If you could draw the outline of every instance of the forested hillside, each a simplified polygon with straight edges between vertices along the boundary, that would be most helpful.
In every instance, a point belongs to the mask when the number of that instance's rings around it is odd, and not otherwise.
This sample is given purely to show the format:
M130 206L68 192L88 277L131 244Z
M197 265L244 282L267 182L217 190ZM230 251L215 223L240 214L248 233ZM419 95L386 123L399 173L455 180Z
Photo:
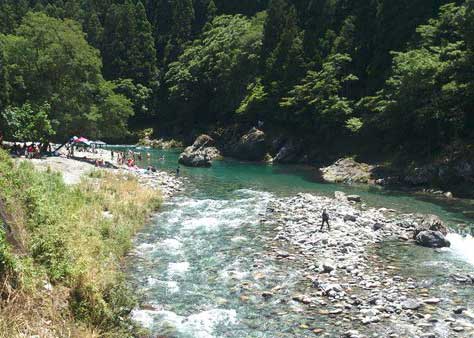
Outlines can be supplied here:
M75 133L86 133L92 137L124 139L128 128L154 127L155 131L178 137L194 132L237 125L247 128L263 120L267 129L303 138L309 144L320 147L340 139L351 140L351 144L384 152L407 151L429 155L439 151L448 144L468 144L474 135L474 1L420 0L146 0L0 0L0 107L5 131L14 123L29 121L29 110L40 111L49 133L61 137Z

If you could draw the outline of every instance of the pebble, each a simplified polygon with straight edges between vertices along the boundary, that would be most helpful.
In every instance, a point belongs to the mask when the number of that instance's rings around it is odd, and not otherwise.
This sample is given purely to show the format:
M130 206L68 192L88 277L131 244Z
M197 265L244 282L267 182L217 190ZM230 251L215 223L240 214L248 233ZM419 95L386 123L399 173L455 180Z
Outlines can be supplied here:
M337 202L330 198L302 193L292 197L274 199L269 202L268 211L262 218L263 224L276 225L275 247L272 256L278 259L293 259L292 265L301 266L302 280L308 281L308 293L304 294L303 288L292 299L307 306L297 308L302 312L310 314L312 310L321 316L331 316L326 319L334 327L356 322L366 327L368 332L373 332L372 324L383 322L396 338L400 327L415 333L408 336L421 336L427 330L450 321L447 310L436 305L442 302L442 298L430 297L431 287L414 277L405 278L393 274L403 267L398 263L398 256L394 259L392 265L380 262L378 255L369 250L383 241L401 238L408 241L412 238L412 229L419 216L407 214L402 215L384 210L369 208L360 208L358 204L351 203L344 193L336 192ZM322 209L326 209L330 217L330 230L319 231ZM359 332L352 330L345 333L343 337L362 337ZM470 281L469 276L456 276L454 278ZM436 314L437 319L433 319L428 313ZM320 308L328 305L328 310Z
M464 307L458 307L454 309L453 308L453 313L457 314L461 314L465 311L468 310Z
M427 304L438 304L441 300L438 298L428 298L430 299L426 299L423 301Z

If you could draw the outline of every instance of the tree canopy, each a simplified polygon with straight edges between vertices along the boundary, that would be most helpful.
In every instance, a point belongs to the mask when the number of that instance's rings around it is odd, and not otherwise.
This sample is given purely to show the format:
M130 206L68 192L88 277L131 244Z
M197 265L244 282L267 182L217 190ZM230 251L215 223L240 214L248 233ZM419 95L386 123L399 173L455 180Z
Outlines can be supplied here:
M104 80L101 74L102 65L99 52L88 44L79 24L69 19L64 20L52 18L43 13L30 13L26 14L20 26L11 34L0 36L3 58L3 68L6 80L6 91L3 107L22 107L26 102L31 107L39 108L45 103L49 103L51 118L58 136L66 137L72 134L86 133L92 137L112 137L117 134L111 132L109 123L115 123L115 132L126 133L126 120L132 115L131 103L124 97L114 92L114 86Z
M0 2L0 110L22 107L28 103L35 112L45 103L50 104L49 117L58 136L89 130L98 136L121 137L126 134L127 120L132 128L153 128L158 132L187 134L191 131L237 123L247 127L259 120L265 120L267 128L295 132L312 144L324 145L329 135L351 137L370 145L382 143L386 149L411 149L414 142L427 153L438 151L443 145L458 141L470 143L473 137L474 0L400 0L268 0L236 1L212 0L5 0ZM114 128L104 128L108 122L114 121Z

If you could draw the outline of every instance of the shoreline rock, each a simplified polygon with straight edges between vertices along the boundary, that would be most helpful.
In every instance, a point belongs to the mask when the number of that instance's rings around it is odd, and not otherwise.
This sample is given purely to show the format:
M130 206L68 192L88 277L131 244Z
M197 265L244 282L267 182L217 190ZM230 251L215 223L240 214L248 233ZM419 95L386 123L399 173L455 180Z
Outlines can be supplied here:
M331 183L363 183L368 184L372 179L372 171L375 167L364 163L360 163L351 158L344 158L340 159L333 164L327 167L324 167L319 169L321 173L324 180Z
M240 138L237 143L230 147L230 155L235 158L240 160L253 161L264 161L266 157L267 153L266 136L264 132L254 127L248 132L242 136Z
M312 287L290 296L292 300L300 304L311 317L313 309L319 309L319 315L327 315L331 323L339 322L338 326L341 334L345 332L350 337L363 337L358 333L379 332L380 336L389 336L393 333L402 334L393 336L407 336L420 337L432 331L427 329L433 327L430 321L434 308L439 311L438 316L449 320L453 309L443 307L444 300L438 298L427 289L420 289L420 282L413 277L402 277L396 274L396 268L379 264L369 249L385 240L397 240L422 227L430 227L442 229L437 218L431 215L397 214L386 209L366 208L349 201L344 193L336 193L336 199L306 194L272 200L268 206L266 215L262 216L261 223L274 227L277 232L274 240L278 245L273 245L269 254L280 260L287 260L302 268L302 279L310 279ZM322 209L329 211L331 231L320 231ZM462 276L457 279L470 284L471 278ZM274 291L271 298L276 300L283 296ZM399 330L400 326L404 328L403 335ZM328 309L320 309L322 304ZM445 237L438 230L439 235Z
M193 144L185 149L181 154L178 160L180 164L191 167L211 167L214 160L222 159L222 156L219 150L215 147L215 143L214 139L207 135L203 134L198 137Z

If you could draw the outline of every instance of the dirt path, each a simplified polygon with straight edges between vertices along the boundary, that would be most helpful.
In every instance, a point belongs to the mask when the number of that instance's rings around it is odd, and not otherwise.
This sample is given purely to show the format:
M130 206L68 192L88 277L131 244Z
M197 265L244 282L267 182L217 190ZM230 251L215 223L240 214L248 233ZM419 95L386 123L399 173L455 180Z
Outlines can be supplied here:
M49 169L54 172L58 172L62 174L65 183L70 185L77 184L81 181L81 177L86 175L93 170L94 170L95 166L88 163L66 158L62 157L49 157L44 159L35 159L29 160L35 167L37 169L41 171L45 171ZM20 159L24 161L26 159Z

